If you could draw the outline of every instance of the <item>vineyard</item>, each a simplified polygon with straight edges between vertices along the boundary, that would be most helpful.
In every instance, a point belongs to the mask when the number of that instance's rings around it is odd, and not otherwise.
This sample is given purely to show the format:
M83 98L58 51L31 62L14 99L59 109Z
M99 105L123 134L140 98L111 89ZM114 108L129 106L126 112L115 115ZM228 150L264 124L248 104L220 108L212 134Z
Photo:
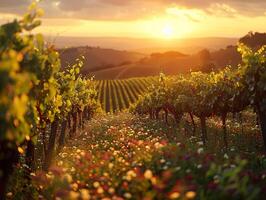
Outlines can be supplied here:
M96 98L97 93L94 81L90 78L83 77L79 72L84 62L84 57L77 58L76 62L63 71L61 69L61 65L58 52L54 50L53 45L46 45L42 35L38 34L34 35L30 32L42 23L36 18L42 15L42 10L37 9L35 3L30 6L29 11L20 21L16 20L1 26L0 33L0 81L0 108L1 112L0 121L1 125L0 146L0 200L5 199L5 192L10 175L13 171L13 166L18 164L22 154L26 167L25 176L29 177L32 172L38 168L48 172L55 154L63 148L68 139L75 137L78 129L83 127L84 123L92 118L99 108Z
M48 200L120 200L133 199L151 200L180 199L184 200L199 199L215 200L236 199L260 200L265 198L266 184L266 46L254 50L242 44L238 44L238 50L243 58L237 69L227 66L222 69L208 73L198 72L168 76L162 73L158 77L135 78L120 80L106 80L96 81L91 77L83 76L80 72L84 64L84 57L77 58L75 62L63 69L59 55L54 46L46 43L41 34L34 34L33 30L42 23L37 18L42 15L42 10L37 9L35 3L30 6L29 11L21 20L16 20L0 26L0 181L0 199L29 200L33 199Z
M199 72L192 72L188 75L182 75L174 77L168 77L163 74L161 74L157 83L149 88L149 91L142 95L134 105L130 108L133 113L141 115L148 114L151 119L158 119L160 111L164 111L165 121L168 124L168 114L170 113L178 125L184 114L190 115L191 124L195 132L195 122L194 117L199 118L201 126L201 135L202 141L205 145L208 138L206 128L206 119L216 116L220 118L222 122L224 146L228 147L226 124L227 118L229 114L237 115L248 108L252 109L257 117L257 124L260 125L265 148L266 150L266 91L265 78L266 50L265 46L261 47L257 52L254 52L243 44L239 46L239 51L242 55L242 63L236 70L230 67L226 67L218 72L205 73Z
M129 108L130 104L134 103L138 100L139 96L145 93L151 85L156 83L157 79L157 77L146 77L144 78L134 78L122 80L102 80L96 81L96 90L98 91L98 95L97 98L100 103L101 104L103 109L107 112L113 113L117 111L121 111L126 109Z

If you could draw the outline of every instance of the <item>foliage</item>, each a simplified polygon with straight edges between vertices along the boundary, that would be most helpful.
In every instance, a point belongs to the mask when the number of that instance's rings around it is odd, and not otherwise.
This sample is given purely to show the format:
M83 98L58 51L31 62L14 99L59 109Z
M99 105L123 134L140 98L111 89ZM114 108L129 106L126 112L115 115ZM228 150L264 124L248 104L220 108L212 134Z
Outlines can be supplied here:
M242 64L236 69L232 69L231 67L227 67L217 72L206 73L198 72L191 72L191 74L187 76L177 76L169 79L170 83L163 85L163 90L160 86L160 79L157 85L141 97L139 99L135 105L131 106L131 110L133 113L144 114L150 113L151 118L159 113L163 109L166 113L169 112L176 118L177 124L180 120L179 119L183 114L188 113L191 115L191 120L194 121L193 114L201 119L202 133L203 142L205 142L207 138L206 127L206 118L213 116L218 116L222 118L223 123L225 144L227 147L226 130L226 116L230 113L238 113L244 110L249 106L253 106L260 120L261 128L266 148L266 95L266 72L265 47L263 47L256 52L254 52L250 49L242 44L239 44L239 50L242 55Z
M42 15L42 11L36 8L36 4L34 2L30 7L28 13L20 20L15 20L0 27L0 109L1 113L0 120L1 124L0 145L0 162L1 166L0 171L0 180L1 184L0 197L2 199L8 178L12 171L13 166L18 162L20 153L24 158L30 170L34 170L35 157L34 154L36 148L44 149L42 157L44 157L44 166L49 167L53 154L54 149L57 147L56 141L59 123L64 121L70 114L79 113L79 125L92 116L98 108L96 101L96 92L93 79L82 77L79 70L83 66L83 62L80 58L69 70L64 71L60 71L61 65L58 53L52 45L46 44L41 34L32 34L32 30L42 23L36 18ZM42 139L42 146L35 147L37 139ZM61 141L65 138L65 130L61 131ZM77 121L73 120L73 126L77 126ZM71 126L71 118L69 118L69 126ZM50 134L46 136L49 130ZM49 138L47 142L45 138Z

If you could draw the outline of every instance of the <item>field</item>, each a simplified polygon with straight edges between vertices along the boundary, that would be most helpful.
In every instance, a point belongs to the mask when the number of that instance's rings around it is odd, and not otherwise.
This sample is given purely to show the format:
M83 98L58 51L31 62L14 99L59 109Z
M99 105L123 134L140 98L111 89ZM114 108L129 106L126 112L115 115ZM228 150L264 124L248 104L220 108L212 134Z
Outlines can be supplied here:
M129 108L129 105L137 100L139 95L141 95L147 91L148 87L155 83L158 78L159 77L145 77L143 78L135 78L116 80L101 80L97 81L96 86L96 88L98 92L98 100L101 104L103 110L106 112L114 113L114 112L123 110Z

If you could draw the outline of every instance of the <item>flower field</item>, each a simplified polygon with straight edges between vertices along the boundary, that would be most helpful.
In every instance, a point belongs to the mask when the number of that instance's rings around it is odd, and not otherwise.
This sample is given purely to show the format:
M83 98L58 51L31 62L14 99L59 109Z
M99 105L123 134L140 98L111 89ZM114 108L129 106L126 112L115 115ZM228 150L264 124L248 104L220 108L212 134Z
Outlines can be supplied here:
M205 147L197 134L193 136L184 123L177 127L173 125L167 126L161 121L154 121L147 118L140 118L127 113L100 116L87 123L85 129L75 139L71 140L57 156L54 164L48 173L42 172L32 173L33 187L37 196L31 198L46 199L100 199L104 200L141 199L149 200L154 199L263 199L263 194L266 190L266 155L259 155L253 144L249 143L251 137L260 136L257 129L248 129L250 121L246 121L243 128L249 134L236 136L235 126L231 131L229 122L231 148L227 150L222 148L223 143L219 131L219 123L214 120L208 121L208 126L211 131L209 135L211 141L215 141L212 137L216 137L217 143L211 142ZM257 148L262 148L262 144L257 144ZM243 144L246 148L241 150Z

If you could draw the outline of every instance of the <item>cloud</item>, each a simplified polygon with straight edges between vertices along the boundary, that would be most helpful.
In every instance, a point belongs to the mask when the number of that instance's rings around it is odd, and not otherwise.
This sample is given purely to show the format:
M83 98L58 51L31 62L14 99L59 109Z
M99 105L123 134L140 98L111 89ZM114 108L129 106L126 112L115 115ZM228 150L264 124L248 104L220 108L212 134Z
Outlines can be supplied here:
M230 6L226 4L214 3L215 4L211 4L209 8L206 9L206 12L212 15L220 16L225 17L233 17L237 16L239 12L237 10Z
M45 9L47 18L63 18L67 17L84 19L89 20L134 20L151 16L156 15L164 14L168 8L176 8L174 7L190 10L197 10L201 12L204 12L209 15L215 15L225 17L233 17L237 15L256 16L263 16L266 10L266 0L43 0L40 5ZM26 8L30 1L31 0L0 0L0 13L22 13ZM191 20L197 20L193 16L186 14Z
M23 5L26 5L30 3L30 0L1 0L0 3L0 8L10 8Z

